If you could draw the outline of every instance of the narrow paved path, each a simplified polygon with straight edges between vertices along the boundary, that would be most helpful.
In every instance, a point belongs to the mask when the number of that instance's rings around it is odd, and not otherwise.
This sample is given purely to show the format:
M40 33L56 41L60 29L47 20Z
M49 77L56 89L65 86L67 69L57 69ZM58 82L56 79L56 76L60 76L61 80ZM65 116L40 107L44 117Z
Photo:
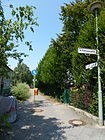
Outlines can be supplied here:
M0 136L0 140L105 140L105 128L101 128L97 127L96 126L95 122L82 115L78 114L73 110L71 109L66 105L50 100L45 96L41 95L36 96L35 98L35 102L34 103L34 98L33 94L32 94L29 100L22 103L19 103L18 108L18 120L14 123L12 125L11 130L10 128L7 132L6 130ZM67 122L70 120L74 120L72 119L77 119L82 120L87 124L83 126L73 126Z

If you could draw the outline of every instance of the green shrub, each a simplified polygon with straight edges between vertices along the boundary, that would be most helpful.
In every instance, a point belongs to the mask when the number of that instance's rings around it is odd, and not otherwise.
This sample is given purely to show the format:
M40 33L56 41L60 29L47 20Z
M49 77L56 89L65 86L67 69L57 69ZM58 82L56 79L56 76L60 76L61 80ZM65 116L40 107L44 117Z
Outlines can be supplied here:
M13 86L12 89L12 93L15 97L16 95L16 98L20 100L24 100L28 99L30 95L29 92L29 86L25 83L18 83L17 86Z
M70 100L73 106L78 107L79 97L79 92L78 94L79 90L75 89L74 89L70 91Z
M3 126L10 127L11 125L8 121L8 117L9 119L10 115L6 113L1 116L0 117L0 132L4 131L3 130Z
M90 112L90 107L92 102L92 98L91 95L92 97L92 92L89 90L85 89L85 90L81 88L82 89L76 89L72 90L70 94L70 98L72 105L76 107L87 111Z

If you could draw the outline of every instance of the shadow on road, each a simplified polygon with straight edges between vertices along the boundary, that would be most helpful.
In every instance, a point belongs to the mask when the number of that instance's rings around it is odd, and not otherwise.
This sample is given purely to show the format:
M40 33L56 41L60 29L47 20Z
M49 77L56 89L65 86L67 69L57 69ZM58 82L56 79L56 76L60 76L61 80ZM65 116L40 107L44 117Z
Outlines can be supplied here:
M0 140L66 140L66 138L63 134L65 133L63 129L61 128L57 122L58 120L55 118L45 118L45 116L43 116L43 114L35 112L34 108L40 107L45 104L43 102L45 101L38 101L40 102L32 103L27 102L21 103L19 103L18 108L18 120L14 123L13 123L11 128L8 129L6 128L3 133L0 134Z

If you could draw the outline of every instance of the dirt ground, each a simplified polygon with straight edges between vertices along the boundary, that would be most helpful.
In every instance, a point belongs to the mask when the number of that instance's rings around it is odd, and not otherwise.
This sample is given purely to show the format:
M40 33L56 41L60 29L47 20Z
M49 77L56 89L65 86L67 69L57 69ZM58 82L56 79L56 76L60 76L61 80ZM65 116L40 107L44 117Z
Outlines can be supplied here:
M75 111L72 109L71 109L66 105L65 105L53 100L49 100L49 98L45 96L41 95L35 96L35 100L34 102L34 97L32 92L31 90L31 95L30 99L24 102L18 103L18 114L17 121L12 124L11 123L11 128L6 128L0 135L0 140L85 140L104 140L105 138L105 128L98 128L96 123L92 120L83 115L79 114ZM74 126L68 122L70 121L68 120L74 120L72 119L80 120L84 122L84 125L80 126Z

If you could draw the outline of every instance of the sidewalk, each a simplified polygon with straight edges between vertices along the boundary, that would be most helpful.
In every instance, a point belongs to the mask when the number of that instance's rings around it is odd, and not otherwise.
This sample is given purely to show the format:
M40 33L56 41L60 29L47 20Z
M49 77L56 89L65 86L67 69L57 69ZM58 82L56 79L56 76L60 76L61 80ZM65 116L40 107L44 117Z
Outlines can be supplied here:
M72 109L71 109L66 105L50 100L45 96L40 95L36 96L35 97L35 101L34 103L34 98L33 93L29 100L24 102L25 103L19 103L18 108L18 120L14 123L12 124L12 128L8 131L0 135L0 140L85 140L104 140L105 138L105 128L98 128L96 123L92 120L83 115L77 113ZM81 120L86 123L82 126L74 126L70 124L69 125L69 120L74 120L72 119Z

